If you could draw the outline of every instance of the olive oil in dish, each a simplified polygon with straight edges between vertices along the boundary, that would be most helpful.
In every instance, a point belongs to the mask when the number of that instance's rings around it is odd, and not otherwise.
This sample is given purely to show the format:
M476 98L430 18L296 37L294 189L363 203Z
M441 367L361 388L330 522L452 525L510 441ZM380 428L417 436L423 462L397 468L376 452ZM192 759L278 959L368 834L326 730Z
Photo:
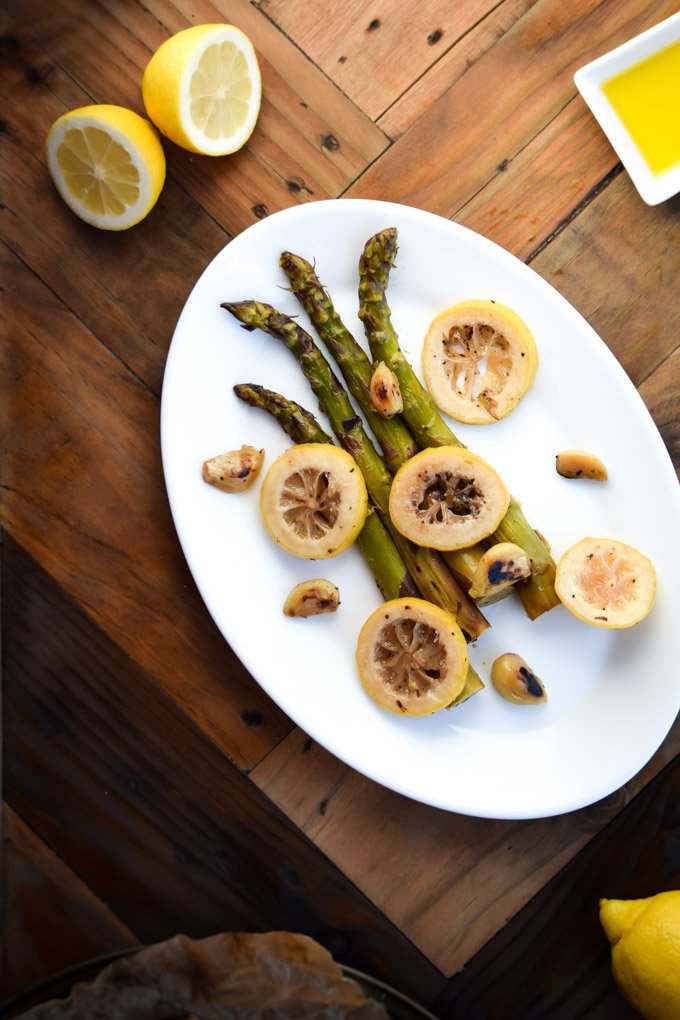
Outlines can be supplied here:
M680 39L602 83L602 91L623 124L653 174L661 175L680 164Z

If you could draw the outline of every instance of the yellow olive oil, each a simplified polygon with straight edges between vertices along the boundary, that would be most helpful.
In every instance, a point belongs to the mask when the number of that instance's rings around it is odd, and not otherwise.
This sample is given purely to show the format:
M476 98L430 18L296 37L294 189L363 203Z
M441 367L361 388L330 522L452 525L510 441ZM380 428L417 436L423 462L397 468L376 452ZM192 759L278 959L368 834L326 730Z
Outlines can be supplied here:
M603 83L602 90L622 122L652 172L658 176L680 163L680 39Z

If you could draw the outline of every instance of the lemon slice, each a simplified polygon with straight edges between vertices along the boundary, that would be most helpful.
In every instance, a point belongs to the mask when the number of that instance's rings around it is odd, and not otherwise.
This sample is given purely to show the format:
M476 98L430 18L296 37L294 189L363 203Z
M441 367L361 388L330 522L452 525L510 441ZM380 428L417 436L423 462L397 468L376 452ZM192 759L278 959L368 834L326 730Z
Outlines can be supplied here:
M309 559L326 559L337 555L351 545L361 531L367 515L368 501L364 479L353 458L344 450L329 444L300 444L287 450L270 467L263 481L260 496L260 510L265 526L276 542L293 555Z
M451 307L436 317L431 324L425 337L422 356L423 372L427 387L438 407L459 421L471 424L488 424L507 416L518 404L533 382L538 362L537 350L533 337L525 323L512 309L493 301L470 300Z
M119 106L101 104L83 107L66 113L57 119L51 127L46 140L46 154L49 172L61 196L76 215L93 226L111 230L126 229L137 223L150 212L158 198L164 182L166 165L162 146L152 125L134 112Z
M425 449L401 465L394 478L389 499L389 511L393 524L400 533L417 545L445 551L469 547L493 533L508 509L510 497L507 489L495 470L479 456L462 447L445 447Z
M455 620L440 608L422 599L402 598L383 603L364 623L357 642L356 660L360 678L368 694L382 707L397 714L417 716L429 714L447 706L459 696L464 687L468 668L468 657L465 639Z
M656 580L654 568L649 559L636 549L614 539L586 537L565 552L558 562L556 570L555 589L561 601L573 615L590 624L604 628L617 629L629 627L641 621L651 610L656 594Z
M164 42L153 55L144 72L142 84L143 99L148 115L163 135L182 147L194 152L216 156L235 152L245 144L255 127L261 103L261 78L255 50L246 35L233 25L206 24L193 26L177 33Z

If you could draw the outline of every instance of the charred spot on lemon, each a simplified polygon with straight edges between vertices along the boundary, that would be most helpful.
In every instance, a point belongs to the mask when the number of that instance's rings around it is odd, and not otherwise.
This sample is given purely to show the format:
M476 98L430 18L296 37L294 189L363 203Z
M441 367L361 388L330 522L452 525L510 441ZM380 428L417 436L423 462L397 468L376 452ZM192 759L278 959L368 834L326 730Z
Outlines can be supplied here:
M505 485L492 467L479 456L463 448L445 446L421 451L402 465L395 475L390 493L389 508L391 518L398 531L417 545L445 551L465 548L472 545L493 533L508 509L510 497Z
M263 480L260 495L260 511L266 528L277 543L289 553L305 559L325 559L338 555L352 544L362 529L368 510L367 491L363 477L353 458L344 450L329 444L312 443L295 446L281 454L269 469Z
M208 24L193 26L177 33L165 41L153 55L144 72L142 84L142 93L147 114L164 136L187 150L213 156L226 155L237 151L247 142L255 126L259 114L261 99L261 77L256 54L251 42L241 30L230 24Z
M140 222L153 208L163 187L166 169L164 152L157 134L151 123L132 111L118 106L102 104L88 106L67 112L57 119L51 127L46 140L46 157L50 175L63 200L79 218L100 229L124 230Z
M611 629L622 629L635 625L645 618L652 608L656 592L656 575L651 561L637 549L613 539L586 537L565 552L558 562L556 571L555 588L560 600L573 615L594 626Z
M453 618L442 609L422 599L401 598L384 603L364 623L357 642L356 659L360 679L368 694L383 708L400 715L423 716L446 707L460 695L465 685L468 668L468 654L464 635Z
M433 320L425 337L422 356L422 366L426 385L439 409L461 422L472 424L488 424L500 420L514 410L533 382L538 362L537 350L533 336L524 322L512 309L493 301L470 300L450 307Z

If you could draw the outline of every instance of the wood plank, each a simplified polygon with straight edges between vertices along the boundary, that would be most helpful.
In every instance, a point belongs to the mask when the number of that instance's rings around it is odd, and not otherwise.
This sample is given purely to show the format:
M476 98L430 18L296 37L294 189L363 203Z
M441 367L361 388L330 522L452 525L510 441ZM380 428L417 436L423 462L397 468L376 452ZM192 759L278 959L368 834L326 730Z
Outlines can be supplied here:
M333 864L265 797L146 675L81 612L10 538L4 545L6 797L9 805L142 942L154 942L182 931L197 937L221 931L302 931L321 942L342 962L376 976L425 1001L443 990L444 978Z
M8 806L3 805L3 842L4 846L2 936L2 965L0 973L0 995L9 996L19 992L43 977L91 958L138 944L134 934L87 887L78 876L65 865Z
M532 267L570 301L586 318L607 344L637 386L678 347L680 333L680 302L658 300L660 292L671 294L680 273L680 223L677 216L679 199L651 208L643 205L627 174L621 173L531 261ZM636 223L635 231L630 230L630 223Z
M609 143L580 96L573 100L515 156L499 165L497 174L455 213L455 220L491 239L522 259L526 259L574 214L574 210L589 200L594 189L620 169Z
M39 0L11 1L10 9L19 23L28 24L44 48L47 59L69 74L96 101L116 102L142 112L140 78L152 51L170 34L195 22L233 21L251 37L259 56L263 79L263 105L257 127L248 144L233 156L218 158L196 156L166 143L169 172L232 236L261 217L263 208L269 213L301 202L336 196L387 144L384 134L293 46L269 21L245 0L225 0L219 9L208 0L130 6L125 0L84 6L79 0L66 0L47 15Z
M13 340L2 349L10 392L4 406L6 444L4 514L8 529L129 655L155 678L240 766L249 768L282 737L292 725L255 683L219 635L198 594L182 555L169 510L161 473L158 400L68 311L22 263L4 249L5 300L1 312L4 334Z
M678 395L678 381L680 377L680 348L676 348L673 354L660 364L656 370L643 381L639 391L658 427L666 445L677 472L680 478L680 399Z
M602 1020L635 1020L639 1015L625 1001L612 981L610 948L598 920L599 897L637 899L680 886L678 847L678 819L680 815L680 760L675 759L550 883L460 973L452 976L446 994L436 1003L435 1012L444 1020L465 1017L520 1017L524 1020L570 1020L586 1016Z
M252 779L447 976L464 965L592 839L680 750L680 719L660 749L644 769L623 788L593 806L558 817L521 822L495 821L444 812L415 802L382 788L344 765L297 729L250 773Z
M497 0L460 0L455 4L442 0L429 0L428 4L412 5L391 3L387 0L378 0L367 6L364 0L347 0L342 5L330 0L307 4L292 4L283 0L260 0L257 6L304 51L353 102L375 120L449 51L474 23L484 18Z
M89 96L53 63L44 63L44 54L27 28L12 28L13 44L0 68L1 88L15 100L3 113L6 125L0 159L0 186L3 192L2 227L4 240L126 366L160 395L166 354L181 308L200 272L229 239L228 234L170 177L156 206L147 219L131 230L118 233L97 230L80 221L63 203L47 174L42 143L51 123L66 110L90 102ZM21 176L13 168L22 166Z
M478 30L490 35L488 46L469 67L454 47L451 60L463 60L438 100L431 102L407 131L346 192L353 197L376 197L398 201L450 216L496 175L498 167L521 151L574 97L573 71L621 38L626 38L674 10L673 0L664 0L642 14L634 0L611 0L595 5L586 0L566 5L560 0L539 0L506 30L503 7L489 17ZM497 38L490 31L497 15L502 34ZM473 46L472 32L465 40L466 47ZM549 66L552 72L547 80L544 69Z

